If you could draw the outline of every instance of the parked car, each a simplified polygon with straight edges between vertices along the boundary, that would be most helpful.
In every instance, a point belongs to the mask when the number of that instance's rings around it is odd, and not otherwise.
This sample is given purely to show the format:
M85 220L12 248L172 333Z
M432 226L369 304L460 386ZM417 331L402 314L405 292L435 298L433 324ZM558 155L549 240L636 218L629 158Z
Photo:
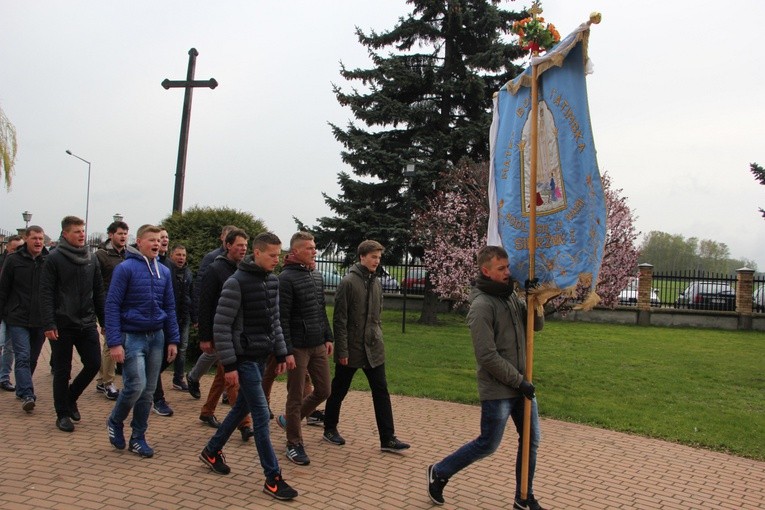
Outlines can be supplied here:
M753 306L753 311L758 312L765 312L765 285L763 285L754 291L753 296L753 301L752 308Z
M391 276L383 266L379 266L378 271L378 277L382 285L383 292L388 293L400 293L400 286L397 280Z
M698 281L696 282L691 282L685 290L679 294L676 303L676 308L735 311L736 305L735 301L736 299L735 291L728 283L716 281Z
M621 305L632 306L636 306L638 301L638 278L631 278L627 286L618 296L618 303ZM651 289L650 304L653 307L660 307L661 303L659 297L658 289Z
M403 282L403 286L406 288L407 294L425 295L426 269L423 267L412 267L408 269Z
M320 271L322 275L324 286L326 290L335 290L339 284L342 278L336 269L326 269L321 271Z

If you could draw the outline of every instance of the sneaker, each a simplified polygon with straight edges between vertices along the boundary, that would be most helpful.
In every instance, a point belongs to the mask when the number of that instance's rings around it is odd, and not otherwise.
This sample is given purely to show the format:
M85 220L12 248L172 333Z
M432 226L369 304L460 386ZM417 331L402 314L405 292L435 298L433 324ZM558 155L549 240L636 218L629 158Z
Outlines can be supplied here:
M168 404L164 398L153 403L152 409L157 415L169 417L173 415L173 411Z
M204 415L200 415L199 418L200 421L208 425L213 428L219 428L221 424L217 418L213 415L209 416Z
M221 451L214 453L211 452L205 447L199 456L200 460L210 468L213 472L224 475L228 475L230 472L230 467L225 462L225 457Z
M286 422L286 417L284 415L280 415L276 418L276 422L281 429L286 431L287 421Z
M524 500L519 498L515 498L513 509L518 510L544 510L532 494L526 499Z
M264 485L263 492L270 495L275 498L281 500L291 500L298 496L298 492L291 487L287 482L283 480L281 473L272 477L267 477L266 481Z
M246 442L255 435L254 432L253 428L249 426L245 426L240 428L241 435L242 437L242 441Z
M113 383L109 383L108 385L104 385L104 389L103 392L105 396L108 400L116 400L119 395L119 391Z
M410 448L410 445L399 440L394 436L392 438L381 443L381 451L394 452L399 452Z
M324 422L324 411L316 410L312 413L306 417L306 421L307 425L314 426L323 426Z
M32 397L26 397L23 399L22 408L26 413L31 413L34 408L36 403L34 398Z
M183 379L179 379L173 379L172 385L173 389L181 391L188 391L189 387Z
M222 404L230 404L228 396L228 394L223 392L221 400Z
M305 452L303 444L295 444L295 445L288 443L287 445L286 454L287 458L294 463L300 465L307 465L310 463L310 459Z
M105 394L106 390L105 389L105 385L102 383L97 383L96 388L95 388L97 392Z
M433 469L434 465L430 464L427 469L428 493L432 502L437 505L444 505L443 490L449 479L440 478L436 477Z
M108 437L111 444L117 449L121 450L125 449L126 445L123 430L123 424L117 424L112 422L111 418L107 418L107 427Z
M154 451L147 443L143 437L138 438L131 438L129 443L128 450L129 451L138 455L143 458L150 458L154 455Z
M335 427L330 429L325 429L323 435L323 439L328 442L332 444L340 446L345 444L346 442L342 436L339 433Z
M66 432L73 432L75 428L70 417L68 416L62 416L57 418L56 423L56 427L60 430Z
M191 396L195 399L201 399L201 394L199 381L195 381L190 377L189 373L186 373L187 390Z
M70 416L73 421L78 422L81 420L81 416L79 412L78 407L76 402L71 402L69 406L70 412Z

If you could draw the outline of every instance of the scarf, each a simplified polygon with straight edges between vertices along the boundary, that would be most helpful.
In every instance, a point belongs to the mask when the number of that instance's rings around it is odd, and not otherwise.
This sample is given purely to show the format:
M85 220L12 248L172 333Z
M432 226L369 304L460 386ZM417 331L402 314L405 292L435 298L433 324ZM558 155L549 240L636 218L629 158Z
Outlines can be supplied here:
M79 265L85 265L89 263L91 256L87 246L78 247L72 246L62 235L59 239L57 247L66 258L73 263Z

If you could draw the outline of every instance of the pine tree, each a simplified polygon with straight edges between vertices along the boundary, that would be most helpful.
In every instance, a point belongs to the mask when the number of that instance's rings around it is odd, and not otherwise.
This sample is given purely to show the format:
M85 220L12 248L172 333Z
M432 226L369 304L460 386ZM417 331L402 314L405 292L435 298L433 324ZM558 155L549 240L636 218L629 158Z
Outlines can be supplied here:
M755 178L761 185L765 185L765 169L757 163L750 163L750 170L752 174L753 174ZM761 208L759 210L764 219L765 217L765 210Z
M342 171L338 179L341 189L339 197L323 196L336 216L318 218L319 225L313 228L320 246L332 245L351 259L359 242L369 237L387 246L385 261L400 260L411 229L410 215L433 193L439 174L464 159L488 160L492 94L521 71L513 62L524 55L523 51L510 41L509 30L513 22L525 15L499 9L497 0L411 0L412 12L399 20L393 29L379 33L356 30L360 43L367 47L374 67L369 69L349 69L341 64L340 74L346 80L361 85L348 91L335 84L334 91L339 103L350 108L355 118L344 128L331 124L335 138L343 144L342 159L353 168L354 176ZM401 169L409 162L416 162L416 174L407 190Z

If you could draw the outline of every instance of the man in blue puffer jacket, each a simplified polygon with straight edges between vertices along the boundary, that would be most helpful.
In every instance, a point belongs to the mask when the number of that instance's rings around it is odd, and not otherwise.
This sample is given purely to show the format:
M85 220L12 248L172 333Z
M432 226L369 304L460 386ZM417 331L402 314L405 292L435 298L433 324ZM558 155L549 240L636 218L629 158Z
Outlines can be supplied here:
M152 225L143 225L137 232L137 249L128 246L125 262L115 267L105 305L106 327L106 339L113 361L123 363L123 389L107 422L109 441L116 449L124 449L126 445L122 424L132 409L133 417L131 424L132 432L129 442L128 450L142 457L152 457L154 452L145 439L153 397L166 343L168 343L168 363L175 359L180 338L175 309L174 294L170 271L165 265L158 263L161 229Z

